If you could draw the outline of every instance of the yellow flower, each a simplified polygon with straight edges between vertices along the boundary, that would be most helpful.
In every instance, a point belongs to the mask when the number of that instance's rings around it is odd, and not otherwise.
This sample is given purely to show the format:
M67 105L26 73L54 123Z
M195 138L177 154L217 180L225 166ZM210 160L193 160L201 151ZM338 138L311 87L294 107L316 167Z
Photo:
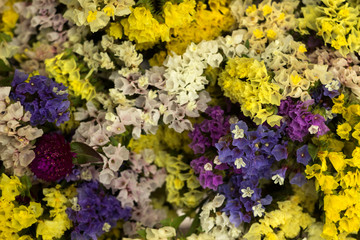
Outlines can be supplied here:
M293 73L290 77L291 80L294 85L298 85L298 83L302 80L300 76L296 74L297 75L293 75Z
M115 38L116 39L121 39L123 34L122 27L120 23L112 23L114 22L110 23L109 31L109 35Z
M90 23L96 20L97 12L98 11L89 11L88 14L87 18L87 22Z
M43 212L43 208L42 208L40 203L34 202L30 202L29 207L28 206L29 211L33 213L35 217L35 218L39 218L42 214Z
M30 227L32 225L37 222L37 220L33 212L23 205L13 209L13 216L11 220L11 226L18 231L22 230L22 229Z
M255 12L257 9L256 5L254 4L250 6L246 9L246 13L249 14Z
M111 6L107 6L102 9L106 14L107 16L112 17L114 16L114 9L113 5L109 5Z
M170 28L178 28L183 27L190 24L193 19L194 19L196 2L195 0L186 0L181 3L176 5L177 4L172 4L171 1L168 1L164 4L163 9L163 13L165 21L165 24Z
M150 66L161 66L166 58L167 55L165 51L161 51L158 53L154 54L152 58L149 61Z
M285 19L285 13L281 13L278 18L279 22L280 21Z
M338 232L337 229L336 225L333 223L325 223L324 228L323 226L323 231L321 235L321 237L325 238L326 239L335 239L335 236L336 238Z
M272 11L272 10L271 6L267 5L266 4L263 8L263 15L265 16L271 13Z
M32 240L34 239L30 236L28 235L24 235L22 236L17 240Z
M351 130L351 128L350 124L346 122L346 123L339 125L338 125L337 129L337 133L342 139L349 140L349 134Z
M1 198L5 199L7 201L14 201L16 196L17 196L21 193L20 192L22 185L18 177L14 176L11 176L10 178L5 174L3 173L1 177L0 186L0 188L2 192L2 196Z
M19 16L15 11L14 11L12 6L9 6L10 8L4 11L3 10L1 21L2 19L2 24L0 24L0 26L2 25L1 29L0 30L1 31L11 36L13 36L12 29L15 28L17 20L18 20ZM10 3L10 2L11 1L7 2ZM8 5L7 3L6 5Z
M258 39L259 39L263 37L264 37L264 32L259 29L255 29L253 32L253 35Z
M358 140L359 145L360 143L360 130L357 130L352 133L352 137L353 137L357 140Z
M56 217L52 220L53 221L49 220L40 221L37 227L36 232L36 237L42 236L42 239L47 240L52 240L55 238L61 238L66 230L71 228L71 222L68 218L66 213L64 211L64 213L56 215Z
M302 53L307 52L307 50L304 44L301 44L298 49L299 52Z
M273 39L271 40L276 39L277 35L275 31L271 29L270 28L267 32L267 38L271 39Z
M317 179L320 186L321 186L321 190L326 194L329 194L333 192L339 185L333 176L326 175L320 174L320 175Z
M346 164L345 157L345 155L341 152L330 152L328 155L330 161L334 167L337 172L338 172L342 171Z
M177 178L176 177L173 181L174 186L176 190L179 190L183 188L184 186L184 182Z

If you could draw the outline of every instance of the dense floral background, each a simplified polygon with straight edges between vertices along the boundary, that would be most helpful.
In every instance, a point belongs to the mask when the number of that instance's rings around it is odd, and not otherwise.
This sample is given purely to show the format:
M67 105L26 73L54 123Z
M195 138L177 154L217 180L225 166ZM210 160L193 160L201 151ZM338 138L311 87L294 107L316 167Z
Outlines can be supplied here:
M358 0L136 0L0 0L0 239L15 240L89 239L208 240L283 240L287 239L316 240L360 240L360 5Z

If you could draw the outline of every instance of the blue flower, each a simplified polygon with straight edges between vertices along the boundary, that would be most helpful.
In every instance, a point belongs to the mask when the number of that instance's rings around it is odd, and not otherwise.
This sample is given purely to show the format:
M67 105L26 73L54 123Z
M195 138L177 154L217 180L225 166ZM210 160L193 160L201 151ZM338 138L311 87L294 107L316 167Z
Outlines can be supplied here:
M299 172L300 173L296 173L294 177L290 180L290 184L294 184L299 186L300 187L306 183L306 179L304 175L303 174Z
M47 122L54 122L57 126L69 120L69 116L70 112L68 110L70 106L70 102L68 100L68 93L66 92L67 88L63 84L59 84L48 78L40 75L32 76L27 83L28 75L17 70L15 70L15 74L12 83L13 90L9 96L16 101L19 101L23 105L25 110L31 113L30 123L33 125L43 124Z
M279 144L275 145L271 152L271 154L275 157L276 161L281 161L279 160L286 159L288 157L287 148L282 144Z
M308 164L311 159L311 157L308 151L308 147L307 145L303 145L302 147L297 150L297 162L302 163L305 167Z
M109 224L113 228L119 219L127 220L131 217L131 212L129 208L122 208L120 203L113 195L106 195L99 185L100 184L96 181L82 183L77 189L78 195L78 203L80 206L80 210L76 211L69 207L66 211L70 220L72 220L74 224L74 229L71 235L71 239L96 239L104 233L103 227L105 223Z

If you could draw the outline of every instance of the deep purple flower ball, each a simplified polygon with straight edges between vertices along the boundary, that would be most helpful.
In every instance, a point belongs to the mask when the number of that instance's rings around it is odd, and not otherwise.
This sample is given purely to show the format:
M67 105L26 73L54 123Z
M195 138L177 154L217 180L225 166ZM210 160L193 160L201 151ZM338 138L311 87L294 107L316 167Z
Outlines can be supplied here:
M36 147L34 150L35 154L35 158L29 166L33 173L40 179L47 181L55 181L60 179L71 173L73 165L72 160L75 154L71 151L70 144L66 142L64 136L56 133L50 133L42 136L36 143Z

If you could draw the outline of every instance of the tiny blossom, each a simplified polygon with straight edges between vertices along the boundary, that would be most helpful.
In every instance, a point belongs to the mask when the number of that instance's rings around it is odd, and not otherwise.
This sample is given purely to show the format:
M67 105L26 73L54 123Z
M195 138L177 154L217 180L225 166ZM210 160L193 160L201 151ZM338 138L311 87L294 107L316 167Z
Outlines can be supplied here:
M212 165L211 163L206 163L204 166L204 170L207 171L212 171L213 170Z
M250 187L245 188L247 189L241 189L242 194L243 192L242 196L243 198L247 197L251 197L254 192L251 188L250 190Z
M234 133L234 139L236 139L243 138L244 136L244 130L239 128L239 126L235 125L235 129L233 130L232 131L233 135Z
M259 204L256 204L258 205L252 207L253 213L254 213L254 217L258 217L256 216L262 217L262 216L265 211L265 210L260 202Z
M246 164L243 159L244 158L237 158L234 163L237 169L239 169L246 166Z
M275 184L283 185L284 183L284 178L282 177L278 174L277 174L273 176L272 175L272 180L273 180Z
M215 157L213 162L215 163L213 164L219 165L223 164L220 162L222 161L220 161L218 156Z
M313 125L311 125L308 130L310 134L314 134L318 133L319 129L319 126Z

